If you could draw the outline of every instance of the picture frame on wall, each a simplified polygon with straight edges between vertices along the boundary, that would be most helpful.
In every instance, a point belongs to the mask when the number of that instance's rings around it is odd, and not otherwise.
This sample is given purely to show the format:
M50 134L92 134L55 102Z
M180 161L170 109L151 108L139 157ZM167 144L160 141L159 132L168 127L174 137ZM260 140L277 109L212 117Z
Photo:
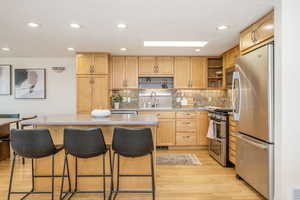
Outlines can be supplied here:
M0 65L0 95L11 95L11 80L12 66L7 64L8 65Z
M25 69L15 69L14 72L14 88L15 98L18 99L45 99L46 97L46 71L45 69L33 68L27 68Z

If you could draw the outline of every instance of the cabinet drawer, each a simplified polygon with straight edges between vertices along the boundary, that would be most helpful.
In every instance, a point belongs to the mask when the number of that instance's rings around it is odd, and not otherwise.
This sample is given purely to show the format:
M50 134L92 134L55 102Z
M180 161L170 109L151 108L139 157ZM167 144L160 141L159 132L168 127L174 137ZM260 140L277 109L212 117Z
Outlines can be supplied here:
M175 117L175 112L163 112L149 111L145 111L143 112L139 112L140 115L155 115L160 119L174 119Z
M191 133L185 132L177 132L176 135L176 145L195 145L197 144L196 137L196 132L189 132Z
M195 132L197 131L197 127L196 120L186 120L182 119L180 120L176 120L176 131L179 132Z
M181 119L189 119L196 118L197 117L197 113L195 112L176 112L176 118Z

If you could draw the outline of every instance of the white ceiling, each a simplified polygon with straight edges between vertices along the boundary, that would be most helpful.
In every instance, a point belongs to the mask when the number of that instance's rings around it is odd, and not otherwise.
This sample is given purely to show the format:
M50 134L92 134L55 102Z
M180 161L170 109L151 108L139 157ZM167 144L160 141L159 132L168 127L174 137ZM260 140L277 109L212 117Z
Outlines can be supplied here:
M0 11L0 48L8 47L12 50L8 52L0 51L0 56L29 56L34 57L71 56L75 53L67 51L67 47L73 47L78 51L94 51L109 52L113 54L140 55L218 55L238 43L239 32L272 9L275 0L46 0L1 0ZM193 48L155 48L143 47L143 40L166 41L190 41L201 40L208 41L207 46L201 48L201 52L195 52ZM26 23L33 21L42 25L38 29L29 28ZM74 30L69 27L69 23L77 23L81 25L82 29ZM115 27L119 23L127 23L128 29L120 30ZM222 31L215 29L220 25L229 25L230 29ZM125 52L119 51L123 46L129 50Z

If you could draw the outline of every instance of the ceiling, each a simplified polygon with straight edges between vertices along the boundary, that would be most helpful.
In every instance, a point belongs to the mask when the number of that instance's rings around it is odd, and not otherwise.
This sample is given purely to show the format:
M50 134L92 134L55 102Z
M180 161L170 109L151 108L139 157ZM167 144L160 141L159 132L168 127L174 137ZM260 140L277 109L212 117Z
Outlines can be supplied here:
M0 48L7 47L11 49L8 53L0 50L0 57L13 56L46 57L74 56L74 52L70 52L66 49L71 46L77 51L86 52L109 52L115 55L219 55L226 50L238 44L239 32L272 9L275 0L148 0L33 0L2 0L0 8ZM143 47L143 41L208 41L207 45L199 52L195 52L195 48L165 48ZM31 28L27 26L27 22L35 22L40 24L40 28ZM69 23L78 23L83 27L75 30L70 28ZM118 23L125 23L128 27L122 31L116 27ZM229 25L229 29L221 31L215 28L220 25ZM119 50L125 46L128 50L124 52Z

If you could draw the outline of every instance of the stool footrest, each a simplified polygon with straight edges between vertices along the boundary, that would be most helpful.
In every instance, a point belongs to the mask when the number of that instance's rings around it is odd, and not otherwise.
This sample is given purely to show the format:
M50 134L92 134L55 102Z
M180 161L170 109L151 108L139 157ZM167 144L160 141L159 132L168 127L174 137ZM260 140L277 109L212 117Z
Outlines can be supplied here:
M32 177L37 178L51 178L53 177L57 178L61 178L63 176L61 175L53 175L55 176L47 175L35 175ZM68 177L68 175L64 175L64 177Z
M69 194L84 193L104 193L104 191L103 190L95 191L91 191L93 190L89 191L77 191L65 192L61 192L64 194Z
M9 192L12 194L50 194L53 192L45 192L42 191L38 192Z
M118 193L153 193L153 191L149 190L117 190L119 191L116 190L111 191L115 193L117 192Z
M111 177L111 175L107 174L109 175L77 175L77 177L105 177L103 176L107 177Z
M152 175L144 174L121 174L118 176L125 177L152 177Z

